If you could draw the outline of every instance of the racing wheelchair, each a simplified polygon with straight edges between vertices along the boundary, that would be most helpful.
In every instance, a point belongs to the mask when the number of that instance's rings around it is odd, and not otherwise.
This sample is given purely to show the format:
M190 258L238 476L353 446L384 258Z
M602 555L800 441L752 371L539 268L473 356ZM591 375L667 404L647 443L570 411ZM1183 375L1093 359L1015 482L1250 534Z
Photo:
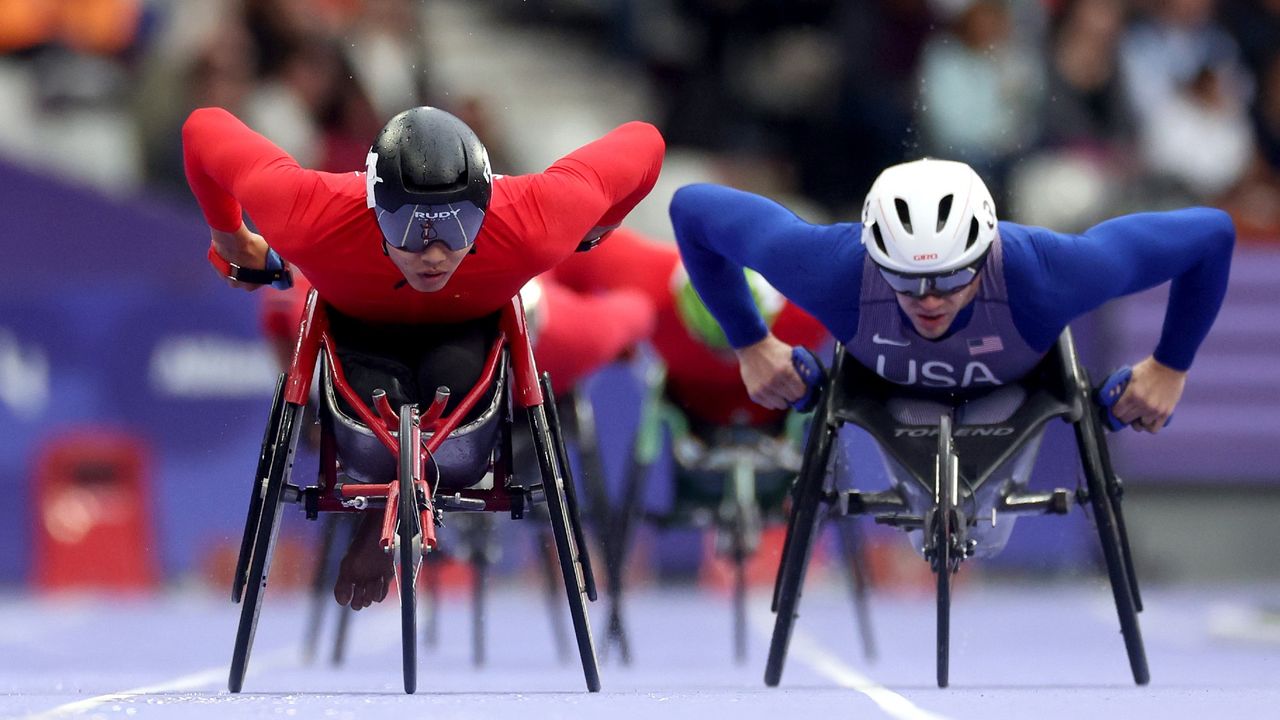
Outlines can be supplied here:
M596 599L595 583L581 527L565 445L548 375L538 377L519 296L501 311L498 336L490 348L480 378L453 411L444 416L450 390L441 386L426 411L411 403L393 410L384 392L375 391L371 410L347 383L330 330L326 307L313 290L308 296L289 370L278 379L250 497L250 504L232 588L232 600L242 605L230 670L228 689L239 693L243 684L285 502L300 504L309 520L324 512L373 512L382 514L380 546L394 557L401 612L404 692L415 693L417 683L416 587L424 556L437 547L436 527L443 524L444 512L509 512L513 519L522 518L535 504L545 501L588 691L599 691L600 680L586 603ZM321 428L317 484L305 487L291 482L292 467L316 366L320 367L319 417ZM518 407L527 415L540 476L536 481L518 476L512 458L513 414ZM475 419L463 422L487 395L490 399ZM353 416L336 401L342 397ZM339 434L344 456L338 456Z
M998 515L1067 514L1073 502L1090 507L1099 536L1134 682L1144 686L1150 678L1137 614L1143 609L1121 509L1122 484L1112 468L1103 432L1122 426L1109 412L1128 378L1123 370L1111 376L1095 396L1067 328L1040 364L1016 385L1019 399L1001 419L955 425L948 411L934 412L934 417L905 420L891 410L892 401L904 391L876 375L837 346L829 377L813 357L798 349L792 360L816 397L816 407L793 496L792 509L771 607L776 614L765 674L766 685L775 687L780 681L817 525L824 507L843 517L870 515L877 522L907 530L936 576L936 677L939 688L948 686L951 581L965 558L998 552L1007 538L1012 522L997 523ZM1075 491L1027 492L1024 483L1044 426L1055 417L1073 425L1085 482ZM887 491L836 490L835 479L839 474L838 430L847 423L863 428L879 444L891 469L892 487Z
M427 598L419 600L423 647L434 649L439 645L442 569L448 560L467 566L470 576L467 591L470 614L470 634L473 667L481 668L487 663L487 650L489 571L502 555L495 520L490 513L464 513L452 520L454 542L427 555L422 570ZM355 536L356 520L353 513L329 513L324 520L320 546L309 589L310 598L303 640L303 659L308 663L315 661L327 608L333 604L331 589L337 576L343 547L339 540L344 538L349 542ZM556 546L548 524L532 533L534 556L538 562L557 661L563 664L571 660L571 643L560 605L560 572L556 558L545 550ZM594 472L600 465L589 401L576 389L556 400L567 445L577 448L587 473ZM345 662L347 640L354 611L339 606L329 659L331 665L340 666ZM517 470L538 471L531 438L517 427L514 455ZM535 523L541 522L546 514L543 505L530 509ZM584 402L587 407L587 420L582 420Z
M765 523L783 521L787 491L801 465L797 444L804 417L791 412L781 422L759 427L744 423L721 425L698 422L682 411L666 391L664 365L655 358L643 364L641 382L646 392L639 426L632 442L631 460L618 502L610 503L601 482L603 472L588 472L585 488L606 557L605 580L610 598L606 647L617 647L622 664L630 664L631 650L623 614L624 580L622 571L629 556L637 524L642 521L658 529L695 528L714 532L715 556L729 565L732 575L732 643L734 660L740 664L747 660L748 616L747 566L759 549ZM842 563L851 589L864 655L874 659L875 651L866 596L867 574L856 527L848 526L841 534ZM668 438L672 457L674 497L670 507L660 512L644 512L645 488L649 473L664 445L664 436Z
M422 574L426 598L418 598L423 647L433 649L439 645L442 572L445 562L451 560L469 569L468 596L471 620L470 634L473 666L478 668L486 666L489 622L487 616L490 569L503 553L497 537L495 519L489 513L465 513L451 520L455 542L424 556ZM342 554L341 538L351 541L355 534L354 513L330 513L325 519L319 552L309 587L310 598L303 638L303 661L309 664L316 660L328 606L333 605L332 592ZM570 661L571 643L560 606L560 571L555 557L543 550L555 547L549 526L533 534L533 554L538 559L556 656L561 665ZM339 606L328 661L336 668L345 662L347 643L354 611ZM543 519L541 509L535 505L535 524Z

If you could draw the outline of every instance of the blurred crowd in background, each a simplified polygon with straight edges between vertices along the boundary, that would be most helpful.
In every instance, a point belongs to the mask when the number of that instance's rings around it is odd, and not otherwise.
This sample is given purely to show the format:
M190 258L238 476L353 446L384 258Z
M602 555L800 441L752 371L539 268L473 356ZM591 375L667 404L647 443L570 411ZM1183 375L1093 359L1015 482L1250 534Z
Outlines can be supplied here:
M1280 238L1280 0L535 0L470 0L492 22L547 29L629 69L673 151L696 149L744 171L721 178L781 196L804 196L831 219L856 219L861 198L881 167L907 159L932 155L970 162L987 178L1007 218L1070 232L1116 213L1197 203L1216 205L1233 212L1243 241ZM224 106L289 151L305 166L334 171L360 169L370 140L387 117L410 105L435 104L461 115L486 140L501 172L535 171L503 164L506 141L493 123L494 113L536 112L536 108L494 107L458 86L442 89L428 32L438 2L399 0L0 0L0 153L119 191L149 191L189 202L181 167L180 124L192 108ZM452 43L480 56L500 49Z

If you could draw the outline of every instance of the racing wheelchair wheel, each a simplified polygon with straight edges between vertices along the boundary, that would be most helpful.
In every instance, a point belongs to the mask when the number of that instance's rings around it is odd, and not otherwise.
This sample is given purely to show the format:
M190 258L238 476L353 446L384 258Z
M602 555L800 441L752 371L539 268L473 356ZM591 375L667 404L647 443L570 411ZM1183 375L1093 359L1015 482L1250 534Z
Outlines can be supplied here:
M829 405L834 383L828 383L822 392L808 435L803 462L792 497L793 503L775 587L772 609L777 615L769 649L765 675L766 686L776 687L780 680L794 625L805 574L818 527L828 465L837 433L837 426L830 416Z
M543 403L528 408L528 416L542 477L542 483L575 633L587 687L590 692L598 692L601 688L598 665L587 612L587 598L595 595L585 546L581 545L581 529L576 516L576 505L571 504L567 488L572 482L569 467L561 461L567 454L556 418L554 400L548 373L543 373L540 379Z
M267 426L265 429L254 482L251 486L251 496L236 567L233 578L232 597L233 602L239 603L243 597L249 563L262 513L263 497L261 482L269 473L272 456L273 443L279 430L279 426L285 405L283 395L288 374L282 373L279 377L276 385Z
M416 692L417 661L416 650L416 581L423 549L421 521L418 504L416 480L422 469L422 448L417 405L407 405L400 408L399 446L399 485L397 535L397 569L402 627L402 655L404 688L407 695Z
M425 602L419 603L421 610L423 628L423 644L425 648L433 649L439 646L439 612L441 600L440 589L440 579L442 558L438 555L432 555L424 558L423 568L424 582L427 595Z
M759 519L755 516L756 506L756 481L754 465L739 459L729 480L731 487L727 488L727 505L721 508L730 516L727 529L729 536L729 552L733 567L733 644L735 661L739 664L746 663L748 634L747 619L747 590L746 565L751 554L753 539L750 534L759 532Z
M937 653L937 683L940 688L948 687L949 680L949 639L951 588L951 580L958 567L961 557L956 539L959 531L957 511L958 485L958 459L954 452L950 418L944 415L940 418L938 448L935 464L935 505L928 528L931 537L927 540L932 567L936 575L937 607L936 649Z
M857 524L851 521L836 522L837 533L842 559L841 563L853 603L855 625L858 629L863 655L868 661L874 661L877 657L877 649L871 623L870 606L868 595L869 575L864 554L862 549L864 542Z
M1088 494L1106 565L1134 682L1139 685L1146 685L1150 678L1146 655L1137 614L1136 581L1130 562L1126 562L1127 539L1118 514L1118 497L1115 505L1109 490L1115 482L1111 469L1101 422L1093 412L1085 412L1075 424L1075 433L1082 460Z
M735 661L740 665L745 663L747 659L747 591L746 571L747 553L743 547L745 543L742 537L744 530L740 527L735 527L733 531L734 535L733 563L734 567L734 588L733 593L734 621L733 640Z
M310 587L310 598L306 622L304 626L303 663L310 664L314 661L324 620L325 611L329 603L327 590L336 574L335 538L339 531L339 526L344 518L340 514L334 513L326 517L323 524L321 544Z
M476 513L465 519L469 521L462 529L468 549L472 583L471 590L471 606L472 622L471 627L472 665L477 668L483 667L487 661L487 649L486 636L487 614L488 572L491 560L491 547L493 531L492 518L487 514Z
M285 402L283 398L284 374L279 381L259 464L253 483L253 497L240 554L246 570L238 569L232 597L242 605L233 652L228 684L230 692L239 693L243 685L283 509L282 499L293 463L304 406Z

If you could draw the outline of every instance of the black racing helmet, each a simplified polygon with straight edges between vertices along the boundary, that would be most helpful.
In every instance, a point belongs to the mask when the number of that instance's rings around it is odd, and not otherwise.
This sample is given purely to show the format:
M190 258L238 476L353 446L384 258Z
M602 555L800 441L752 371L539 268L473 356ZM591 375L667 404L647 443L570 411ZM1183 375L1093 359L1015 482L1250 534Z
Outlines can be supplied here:
M492 179L487 150L471 128L452 114L434 107L422 106L403 111L392 118L377 135L367 158L367 207L374 209L382 234L389 245L412 252L421 252L431 242L440 241L454 251L473 246L488 207L492 191Z

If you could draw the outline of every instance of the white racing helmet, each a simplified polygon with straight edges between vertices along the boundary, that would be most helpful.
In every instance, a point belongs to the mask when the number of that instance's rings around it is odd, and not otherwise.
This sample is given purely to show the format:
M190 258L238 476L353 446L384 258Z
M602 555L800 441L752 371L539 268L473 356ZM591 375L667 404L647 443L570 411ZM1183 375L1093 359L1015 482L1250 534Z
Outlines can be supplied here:
M926 159L891 166L881 172L868 193L862 211L862 242L884 278L896 292L918 296L953 292L972 282L981 268L997 232L994 201L983 181L971 167L961 162Z

